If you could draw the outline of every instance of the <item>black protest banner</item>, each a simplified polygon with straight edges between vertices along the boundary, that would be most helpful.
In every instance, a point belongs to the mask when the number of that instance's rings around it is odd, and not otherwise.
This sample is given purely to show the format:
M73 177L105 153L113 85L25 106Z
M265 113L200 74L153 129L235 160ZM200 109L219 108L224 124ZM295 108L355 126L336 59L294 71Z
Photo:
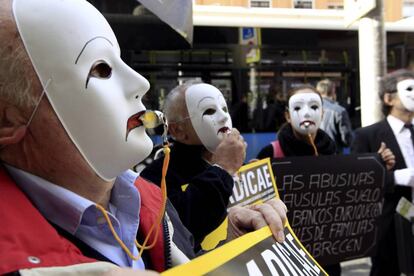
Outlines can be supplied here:
M326 265L350 259L368 256L374 248L377 235L376 223L382 209L383 191L385 169L380 162L377 155L322 156L316 157L298 157L274 159L272 165L280 197L288 207L288 219L294 232L309 252L318 262Z
M277 191L271 166L270 159L264 159L242 166L234 177L233 195L229 198L229 204L228 208L235 206L243 206L261 203L265 202L277 196ZM222 224L204 239L201 245L204 250L210 250L215 248L219 242L226 239L227 235L227 218Z
M166 271L162 274L163 276L208 275L253 275L257 276L264 275L305 275L327 275L326 273L306 251L298 241L288 225L285 229L285 234L286 240L282 243L277 243L272 236L269 228L265 227L261 229L243 236L185 264Z

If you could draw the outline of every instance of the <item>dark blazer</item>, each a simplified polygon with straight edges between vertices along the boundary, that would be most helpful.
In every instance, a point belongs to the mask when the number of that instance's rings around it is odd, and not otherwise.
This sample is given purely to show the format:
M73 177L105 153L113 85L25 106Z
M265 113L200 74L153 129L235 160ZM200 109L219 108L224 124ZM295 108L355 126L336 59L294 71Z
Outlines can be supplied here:
M395 271L398 271L397 253L390 246L395 247L395 242L394 219L395 209L401 197L405 197L411 201L411 187L404 187L395 185L393 171L389 171L386 176L383 212L379 224L378 251L376 256L385 256L383 257L379 257L377 273L371 273L371 275L400 275ZM386 143L387 147L394 153L396 160L396 164L392 170L405 169L406 165L402 154L395 136L387 120L385 119L377 123L360 129L355 131L355 137L351 149L351 153L368 153L377 152L382 142ZM373 259L373 270L376 270L375 262ZM383 263L386 266L382 267ZM384 260L385 257L388 259Z

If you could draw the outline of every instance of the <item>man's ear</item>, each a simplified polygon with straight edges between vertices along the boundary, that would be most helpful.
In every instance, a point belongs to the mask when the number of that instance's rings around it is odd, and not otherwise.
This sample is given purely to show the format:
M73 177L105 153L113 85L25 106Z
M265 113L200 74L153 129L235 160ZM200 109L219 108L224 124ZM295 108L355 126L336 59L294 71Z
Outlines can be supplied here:
M184 132L182 124L178 123L174 123L170 122L168 128L169 132L174 139L181 142L181 141L185 140L185 132Z
M23 112L14 106L7 104L0 103L0 145L4 145L15 144L21 141L24 136L25 136L27 128L26 124L27 119L23 116Z
M394 97L394 95L390 93L385 93L383 96L383 101L386 105L391 106L393 105L392 101Z

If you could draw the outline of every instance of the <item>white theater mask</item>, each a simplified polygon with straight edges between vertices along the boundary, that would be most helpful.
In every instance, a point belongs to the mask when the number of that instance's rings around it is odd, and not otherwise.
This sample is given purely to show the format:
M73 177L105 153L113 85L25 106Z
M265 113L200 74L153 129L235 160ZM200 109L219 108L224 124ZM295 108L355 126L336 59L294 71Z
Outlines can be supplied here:
M210 152L214 152L216 148L226 133L232 129L232 123L225 99L220 91L215 87L211 85L202 83L193 85L188 88L185 93L185 99L187 108L191 122L199 138L203 144Z
M300 92L290 97L289 102L289 111L292 127L299 133L303 135L315 134L320 126L322 117L322 104L320 96L316 93L309 89L310 92Z
M414 112L414 79L406 79L397 83L397 87L398 95L402 104L408 111L413 112Z
M95 172L104 180L110 180L144 159L152 151L152 143L138 117L146 109L140 100L149 88L148 81L125 64L120 57L120 48L113 32L104 17L87 1L79 0L14 0L13 11L17 26L25 47L45 91L46 95L65 130L84 158Z

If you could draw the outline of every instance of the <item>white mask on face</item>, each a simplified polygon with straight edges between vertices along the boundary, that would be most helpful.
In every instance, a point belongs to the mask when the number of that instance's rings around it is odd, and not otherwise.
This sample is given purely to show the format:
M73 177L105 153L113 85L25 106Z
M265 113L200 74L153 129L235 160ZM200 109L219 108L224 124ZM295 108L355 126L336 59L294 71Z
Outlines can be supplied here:
M229 115L226 102L221 92L214 86L207 84L196 84L191 86L186 90L185 95L186 104L191 122L199 138L203 144L210 152L214 152L216 148L224 136L226 132L232 130L232 123L230 115Z
M414 79L406 79L397 83L397 87L398 95L402 104L408 111L413 112L414 112Z
M81 0L14 0L13 12L20 35L43 87L51 80L46 90L47 97L64 128L84 158L95 172L104 180L110 180L142 160L151 152L152 142L133 115L146 109L140 100L149 88L148 81L125 64L120 58L120 50L115 36L109 25L102 15L88 2Z
M296 131L303 135L313 134L316 133L321 123L322 115L322 104L320 96L314 92L310 93L306 92L299 92L291 97L289 100L289 112L291 120L292 126Z

